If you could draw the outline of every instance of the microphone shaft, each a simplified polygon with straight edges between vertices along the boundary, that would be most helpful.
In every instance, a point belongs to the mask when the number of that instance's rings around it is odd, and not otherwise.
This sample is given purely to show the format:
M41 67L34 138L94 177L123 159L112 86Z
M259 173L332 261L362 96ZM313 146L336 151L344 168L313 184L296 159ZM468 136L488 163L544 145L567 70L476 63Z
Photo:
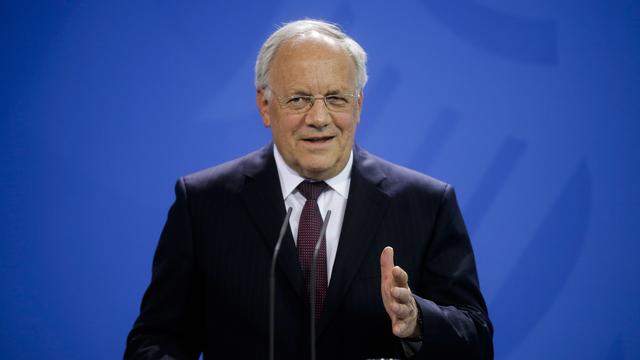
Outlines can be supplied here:
M269 318L269 359L274 360L275 334L275 270L276 262L289 221L292 211L292 207L289 207L282 223L279 235L273 251L270 273Z

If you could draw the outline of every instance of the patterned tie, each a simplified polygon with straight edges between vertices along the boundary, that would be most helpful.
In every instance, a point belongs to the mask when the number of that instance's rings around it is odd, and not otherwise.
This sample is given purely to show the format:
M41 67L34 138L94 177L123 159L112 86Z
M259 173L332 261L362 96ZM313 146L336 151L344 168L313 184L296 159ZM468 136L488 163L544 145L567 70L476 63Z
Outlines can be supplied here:
M323 221L321 215L317 202L317 200L321 193L327 189L328 185L324 182L317 182L303 181L298 187L299 191L306 199L300 218L298 230L297 247L299 261L303 271L307 289L309 289L310 275L314 249L320 233ZM316 319L320 317L327 288L326 242L325 238L323 238L319 251L317 262L315 292L315 307Z

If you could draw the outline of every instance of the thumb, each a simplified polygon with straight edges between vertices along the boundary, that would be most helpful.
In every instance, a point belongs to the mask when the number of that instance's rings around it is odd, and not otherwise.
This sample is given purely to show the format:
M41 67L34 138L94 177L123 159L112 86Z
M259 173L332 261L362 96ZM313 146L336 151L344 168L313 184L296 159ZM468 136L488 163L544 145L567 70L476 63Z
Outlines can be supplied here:
M390 274L395 265L394 264L394 251L392 247L388 246L386 247L385 247L381 255L380 260L381 272L384 278L385 274Z

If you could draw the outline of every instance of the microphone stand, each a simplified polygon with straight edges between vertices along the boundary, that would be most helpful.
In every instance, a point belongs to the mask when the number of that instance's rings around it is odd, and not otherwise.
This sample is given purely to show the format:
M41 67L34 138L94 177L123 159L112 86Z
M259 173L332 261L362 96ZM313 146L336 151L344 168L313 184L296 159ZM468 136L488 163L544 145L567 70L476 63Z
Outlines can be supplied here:
M282 241L287 228L292 211L292 207L289 207L283 221L277 241L275 245L272 257L270 273L269 318L269 359L274 360L274 347L275 331L274 327L275 321L275 270L276 262L281 246Z

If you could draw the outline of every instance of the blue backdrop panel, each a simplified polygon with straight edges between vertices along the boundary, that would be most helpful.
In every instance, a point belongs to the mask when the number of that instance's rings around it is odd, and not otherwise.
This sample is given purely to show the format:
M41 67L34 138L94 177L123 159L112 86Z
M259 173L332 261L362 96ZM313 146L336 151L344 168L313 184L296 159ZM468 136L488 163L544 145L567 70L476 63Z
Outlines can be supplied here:
M7 0L0 5L0 92L0 354L9 359L111 359L120 357L150 274L152 255L172 197L176 177L240 156L268 142L271 134L262 125L254 104L253 62L261 44L277 24L307 16L338 22L369 51L369 78L357 141L373 153L454 184L471 234L483 289L495 324L496 359L640 359L640 243L634 229L640 210L640 148L640 2L631 0L545 1L464 0L350 1L297 2L281 1L188 2L154 1L128 2L56 1L33 4Z

